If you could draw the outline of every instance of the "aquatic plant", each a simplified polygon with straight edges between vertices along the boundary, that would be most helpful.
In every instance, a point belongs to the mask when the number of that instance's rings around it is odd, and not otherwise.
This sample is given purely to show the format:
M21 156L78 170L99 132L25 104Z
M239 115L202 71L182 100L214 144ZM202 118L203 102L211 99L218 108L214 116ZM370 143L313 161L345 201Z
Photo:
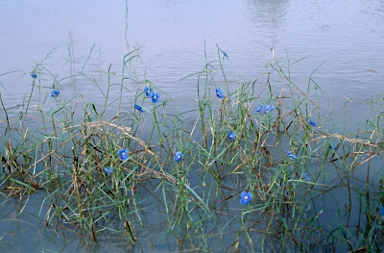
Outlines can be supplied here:
M128 151L127 149L121 149L119 150L118 151L118 155L120 159L124 161L128 159L129 158Z
M384 206L381 206L380 208L382 220L384 221Z
M220 49L220 50L224 57L228 59L228 56L226 52Z
M151 99L153 103L157 103L159 101L160 95L161 94L157 93L153 92L151 95Z
M143 107L137 104L135 104L134 107L135 109L141 112L144 112L143 108L141 108Z
M311 118L309 121L309 123L312 127L316 127L316 125L315 120L314 122Z
M297 156L295 155L290 151L287 152L287 153L290 158L293 159L297 159Z
M153 93L153 90L151 88L145 87L144 90L147 97L152 97Z
M227 136L229 140L234 141L236 138L236 133L232 131L228 132Z
M111 175L114 171L114 169L110 167L106 167L105 169L104 167L104 171L109 175Z
M240 195L240 203L244 205L249 205L253 197L253 195L249 192L242 192Z
M220 88L216 88L216 94L218 98L223 99L225 97L221 89Z
M264 111L263 110L264 114L268 114L269 113L273 110L274 110L275 106L273 105L271 105L267 104L266 106L265 104Z
M3 207L8 199L19 200L24 207L30 195L36 192L47 194L42 199L39 213L45 212L45 224L52 229L73 232L74 236L92 240L97 243L111 234L126 241L133 248L155 234L160 244L169 239L173 251L178 245L180 250L258 252L326 252L328 247L341 252L354 251L364 247L369 252L379 252L383 250L381 237L384 212L381 159L384 152L382 112L383 95L374 98L370 104L374 114L354 132L344 131L339 134L331 118L331 110L327 113L314 102L320 100L321 94L312 95L312 90L321 91L311 77L306 90L292 82L289 61L276 60L266 65L265 73L256 81L228 81L221 63L223 52L218 50L218 61L213 62L207 59L203 71L186 77L196 81L197 94L187 94L193 102L191 106L177 107L175 99L163 88L147 80L137 80L137 87L127 82L128 61L137 57L136 50L124 55L123 72L117 80L110 80L117 73L112 69L101 73L103 78L94 82L104 100L98 104L81 94L68 94L64 86L76 73L71 72L71 78L58 78L44 67L36 67L36 72L45 77L38 85L34 80L31 93L16 110L1 100L3 129L0 153L2 164L2 189ZM51 87L52 83L65 89L67 94L59 100L40 100L46 96L44 87ZM165 101L160 105L152 104L151 113L139 114L134 110L143 112L147 102L158 103L160 95L152 89L160 90ZM318 124L309 118L318 114L322 123ZM16 209L20 218L25 207ZM221 102L212 97L213 88ZM363 213L368 219L354 219ZM31 110L33 102L37 101L36 110ZM219 82L226 95L216 86ZM101 89L100 83L105 82L106 89ZM277 94L279 87L286 95ZM76 78L89 77L83 73ZM36 120L40 125L32 129ZM340 192L347 197L339 199ZM111 91L117 87L115 96ZM135 108L129 107L133 100Z
M56 97L60 94L60 90L55 90L51 91L51 97Z
M174 160L176 162L180 162L183 157L183 156L182 152L178 151L175 153Z
M336 150L337 149L337 145L333 144L335 143L330 143L329 148Z

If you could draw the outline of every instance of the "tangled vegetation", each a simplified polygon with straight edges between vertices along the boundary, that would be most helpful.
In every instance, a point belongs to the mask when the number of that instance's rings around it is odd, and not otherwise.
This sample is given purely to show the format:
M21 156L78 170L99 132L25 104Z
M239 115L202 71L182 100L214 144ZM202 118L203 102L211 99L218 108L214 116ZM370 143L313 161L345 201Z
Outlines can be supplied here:
M224 52L218 47L218 60L211 62L207 60L203 70L180 80L196 80L196 94L190 95L192 107L174 106L174 99L158 85L146 79L140 81L129 76L130 64L139 57L139 49L125 55L118 83L112 83L113 73L110 66L101 84L92 74L81 71L59 80L43 63L36 64L31 75L31 90L16 114L3 100L7 90L1 90L1 126L3 134L0 140L0 155L2 163L1 199L3 205L11 198L28 199L37 192L44 193L41 203L45 225L56 231L67 231L86 238L87 244L98 243L105 235L128 239L133 248L141 244L155 233L157 239L153 247L166 240L169 250L212 252L346 252L378 252L384 250L384 177L382 159L384 147L382 113L383 96L379 95L368 102L375 108L365 127L349 133L332 131L331 113L318 105L318 101L324 97L321 88L310 75L305 91L291 80L290 61L273 60L255 81L227 81L222 63ZM94 102L84 94L68 94L70 89L64 86L78 78L90 81L100 92L101 101Z

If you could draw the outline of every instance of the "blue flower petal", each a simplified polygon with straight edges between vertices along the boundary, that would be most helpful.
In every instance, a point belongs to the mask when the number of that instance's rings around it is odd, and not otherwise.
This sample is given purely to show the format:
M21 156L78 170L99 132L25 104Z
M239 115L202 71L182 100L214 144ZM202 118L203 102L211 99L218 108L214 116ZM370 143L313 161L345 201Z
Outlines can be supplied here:
M144 90L147 97L152 97L153 91L151 88L145 87Z
M226 52L220 49L220 50L224 57L226 57L228 60L228 56Z
M216 88L216 93L217 97L221 99L225 97L221 89L220 88Z
M160 95L159 93L152 93L151 98L153 103L157 103L159 101Z
M311 119L310 118L309 123L312 127L316 127L316 123Z
M242 192L240 195L240 203L244 205L248 205L249 204L253 197L253 195L249 192Z
M31 73L30 76L34 79L38 78L37 77L37 74L35 73Z
M297 159L297 156L292 153L289 151L287 153L291 159Z
M264 106L259 105L256 109L256 112L260 113L262 111L263 107Z
M267 114L271 112L275 107L276 106L267 104L264 108L264 114Z
M129 158L128 154L128 150L126 149L122 149L118 151L118 154L121 160L125 161L126 160Z
M310 181L310 179L305 172L304 174L303 172L303 178L308 181Z
M236 138L236 133L232 131L228 132L228 136L227 134L229 140L230 140L234 141Z
M109 167L105 168L104 167L104 171L109 175L111 175L113 173L114 169Z
M51 97L56 97L60 94L60 90L55 90L51 91Z
M175 153L174 160L176 162L180 162L183 157L183 156L182 152L179 151Z
M141 108L143 107L137 104L135 104L134 107L135 109L141 112L144 112L143 108Z
M381 206L381 212L382 218L384 221L384 206Z
M334 149L335 151L337 148L337 146L332 143L331 143L329 147L330 148Z

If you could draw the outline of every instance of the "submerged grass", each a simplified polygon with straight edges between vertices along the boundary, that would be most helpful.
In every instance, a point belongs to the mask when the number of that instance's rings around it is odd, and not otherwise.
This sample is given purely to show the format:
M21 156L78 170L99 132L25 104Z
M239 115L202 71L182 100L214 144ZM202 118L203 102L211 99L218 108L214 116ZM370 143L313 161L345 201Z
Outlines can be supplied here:
M335 251L368 252L384 250L384 215L381 210L384 203L382 156L384 150L382 112L383 94L374 98L368 103L373 109L372 118L368 118L364 127L350 133L329 131L329 111L324 113L316 101L322 100L323 92L310 74L305 91L291 80L291 61L272 60L257 80L233 83L227 80L222 62L229 57L218 46L218 61L210 62L207 57L204 70L193 74L180 81L195 79L197 84L196 104L183 111L184 107L175 107L173 99L148 79L138 83L128 72L130 62L139 57L140 48L125 54L120 81L113 85L111 65L106 73L106 83L85 72L85 65L91 60L88 55L79 73L75 73L76 63L72 57L74 48L69 49L71 75L60 80L48 70L43 61L34 67L30 94L23 101L18 114L3 101L4 92L0 93L3 131L0 154L2 165L1 200L4 204L8 198L28 198L37 191L46 193L39 210L47 210L44 214L46 225L59 230L70 231L97 242L106 234L128 239L132 245L139 245L154 234L161 235L154 245L167 240L170 250L262 252L331 252ZM93 82L101 94L102 102L97 103L87 102L86 96L81 94L66 95L62 92L51 96L45 85L49 77L54 80L51 89L64 91L65 83L76 78L84 78ZM132 110L123 111L124 97L134 93ZM136 92L127 92L126 82L136 84Z

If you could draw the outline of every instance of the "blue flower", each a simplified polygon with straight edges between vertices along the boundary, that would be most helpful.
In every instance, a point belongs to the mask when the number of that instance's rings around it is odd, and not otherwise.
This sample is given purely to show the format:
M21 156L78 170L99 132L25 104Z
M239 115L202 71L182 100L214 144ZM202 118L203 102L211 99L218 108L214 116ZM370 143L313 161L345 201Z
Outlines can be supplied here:
M126 160L129 158L128 154L128 150L126 149L122 149L118 151L118 154L121 160L125 161Z
M312 127L316 127L316 123L311 119L310 118L309 123Z
M108 168L104 168L104 171L109 175L111 175L113 173L114 169L110 167L106 167Z
M220 88L216 88L216 93L217 97L221 99L225 97L221 89Z
M275 107L276 106L267 104L264 108L264 114L267 114L272 111Z
M159 101L160 95L159 93L152 93L151 98L153 103L157 103Z
M253 195L249 192L242 192L240 195L240 203L244 205L248 205L252 199L253 197Z
M176 162L180 162L183 157L183 156L182 152L178 151L175 153L174 160Z
M256 112L259 113L262 111L263 108L264 107L260 105L256 108Z
M234 141L236 138L236 133L232 131L228 132L228 136L227 134L229 140Z
M37 77L37 74L35 73L31 73L30 76L34 79L38 78Z
M337 149L337 146L332 143L329 145L329 148L331 148L335 150Z
M310 181L310 179L305 172L304 174L303 172L303 178L308 181Z
M291 159L295 159L298 157L289 151L287 153Z
M55 90L51 91L51 97L56 97L60 94L60 90Z
M134 107L135 109L141 112L144 112L143 108L141 108L143 107L137 104L135 104Z
M226 52L220 49L220 50L224 57L226 57L228 60L228 56Z
M384 206L381 206L381 212L382 220L384 220Z
M153 91L151 88L145 87L144 90L147 97L152 97Z

